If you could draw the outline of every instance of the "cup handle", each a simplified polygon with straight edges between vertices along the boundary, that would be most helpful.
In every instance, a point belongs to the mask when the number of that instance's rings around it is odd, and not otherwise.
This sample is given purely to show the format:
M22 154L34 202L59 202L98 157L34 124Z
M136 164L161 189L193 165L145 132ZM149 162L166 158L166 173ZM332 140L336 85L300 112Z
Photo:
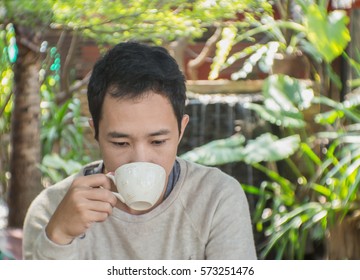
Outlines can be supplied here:
M121 193L116 192L112 192L121 202L125 203L125 199L119 194ZM116 185L115 179L114 175L113 175L110 173L106 174L105 175L112 180L115 185Z

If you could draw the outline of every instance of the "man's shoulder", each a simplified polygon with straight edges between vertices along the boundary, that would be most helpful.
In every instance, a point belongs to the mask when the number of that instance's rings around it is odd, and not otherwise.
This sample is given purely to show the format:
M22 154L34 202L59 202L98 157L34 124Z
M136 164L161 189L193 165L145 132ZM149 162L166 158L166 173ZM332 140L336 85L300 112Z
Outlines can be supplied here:
M194 224L201 223L207 219L212 219L212 216L218 211L224 211L229 213L240 205L246 203L246 198L240 182L217 167L210 167L180 159L182 176L179 187L181 187L179 198L185 211Z
M183 159L179 159L181 167L181 172L184 172L184 188L191 188L193 191L202 189L204 191L216 192L221 191L221 192L232 191L241 187L240 183L233 177L220 169L218 167L206 166L196 163L188 161Z
M189 177L200 177L203 179L216 180L216 181L220 180L221 181L225 180L236 181L232 176L226 173L219 168L217 167L211 166L207 166L197 163L186 160L179 158L181 159L178 159L181 165L182 169L185 169L185 171Z

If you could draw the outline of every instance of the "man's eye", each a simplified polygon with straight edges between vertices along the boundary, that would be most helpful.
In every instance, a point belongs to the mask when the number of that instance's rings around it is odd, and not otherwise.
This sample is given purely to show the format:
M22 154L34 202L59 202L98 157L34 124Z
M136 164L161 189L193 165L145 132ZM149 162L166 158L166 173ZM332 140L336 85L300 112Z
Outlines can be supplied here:
M116 146L125 147L129 145L129 143L127 142L112 142L112 144Z
M167 141L165 140L154 140L153 139L152 144L157 145L161 145L165 143Z

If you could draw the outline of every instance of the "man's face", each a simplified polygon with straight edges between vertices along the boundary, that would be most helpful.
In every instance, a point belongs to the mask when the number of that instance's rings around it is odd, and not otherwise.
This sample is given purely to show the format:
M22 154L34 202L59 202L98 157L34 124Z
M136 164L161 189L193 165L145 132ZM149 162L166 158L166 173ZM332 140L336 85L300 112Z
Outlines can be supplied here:
M167 176L169 176L176 157L178 145L188 121L188 115L184 116L182 121L181 136L179 133L177 120L169 100L165 97L155 93L151 92L138 99L115 99L108 95L105 96L102 111L102 116L99 123L99 135L98 140L105 166L107 172L112 172L121 165L133 162L151 162L162 166L166 171Z

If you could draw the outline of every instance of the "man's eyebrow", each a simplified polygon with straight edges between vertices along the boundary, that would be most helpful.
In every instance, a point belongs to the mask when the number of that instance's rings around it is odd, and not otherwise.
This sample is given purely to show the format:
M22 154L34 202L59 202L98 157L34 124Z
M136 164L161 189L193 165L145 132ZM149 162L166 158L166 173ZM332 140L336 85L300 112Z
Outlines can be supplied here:
M130 134L120 132L112 131L107 134L109 138L130 138ZM166 135L170 134L170 130L166 129L160 129L160 130L153 132L149 133L148 136L150 137Z
M130 136L128 134L119 132L111 131L113 132L109 132L108 135L107 133L108 137L113 138L129 138Z
M170 130L166 129L161 129L161 130L150 133L149 132L149 136L159 136L166 135L170 134Z

